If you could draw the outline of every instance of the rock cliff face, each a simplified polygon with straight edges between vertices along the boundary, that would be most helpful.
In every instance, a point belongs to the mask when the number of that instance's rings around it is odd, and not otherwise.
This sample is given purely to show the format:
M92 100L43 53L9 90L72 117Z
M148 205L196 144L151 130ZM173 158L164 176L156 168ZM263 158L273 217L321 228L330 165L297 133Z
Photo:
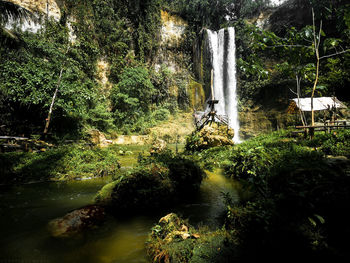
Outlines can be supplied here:
M174 73L179 71L183 71L183 62L185 58L183 53L178 52L184 40L184 35L187 25L185 21L178 16L172 15L165 11L161 11L162 28L160 33L161 39L160 47L157 58L155 62L155 68L158 69L163 65L165 65Z
M166 66L173 74L180 74L187 79L187 92L189 95L190 102L189 104L192 109L202 109L205 100L205 96L202 84L197 82L191 78L192 73L188 69L186 65L191 58L184 50L184 46L186 38L186 30L188 26L187 22L178 16L169 13L165 11L161 11L161 17L162 25L160 33L160 37L161 41L154 67L158 71L162 66ZM171 91L176 94L177 87L172 87Z
M59 7L55 0L8 0L8 1L18 5L34 13L44 17L48 16L54 20L59 21L61 17L61 12ZM18 20L11 21L5 26L8 30L12 30L15 26L16 27L20 26L21 30L36 33L42 28L43 24L37 21L33 21L32 19L28 18L22 21Z
M48 15L56 20L59 20L61 16L61 12L59 7L55 0L9 0L9 1L21 6L33 12Z

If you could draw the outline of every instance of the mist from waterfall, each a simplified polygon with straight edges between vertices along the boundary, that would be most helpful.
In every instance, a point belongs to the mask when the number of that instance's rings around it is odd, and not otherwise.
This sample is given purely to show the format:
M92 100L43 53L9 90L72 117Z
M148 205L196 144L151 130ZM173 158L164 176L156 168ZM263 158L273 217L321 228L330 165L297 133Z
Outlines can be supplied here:
M227 34L225 34L226 29L222 29L217 32L209 30L207 30L210 52L212 56L213 82L214 98L220 102L216 106L217 115L224 115L228 116L228 123L230 128L234 129L234 142L240 142L239 133L239 121L238 117L236 87L237 87L236 74L236 55L235 34L235 30L233 27L227 28Z

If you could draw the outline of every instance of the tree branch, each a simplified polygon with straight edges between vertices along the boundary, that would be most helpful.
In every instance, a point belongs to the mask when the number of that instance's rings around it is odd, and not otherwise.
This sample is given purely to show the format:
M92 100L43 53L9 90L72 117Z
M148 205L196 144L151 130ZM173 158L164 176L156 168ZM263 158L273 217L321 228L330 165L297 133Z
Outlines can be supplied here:
M350 51L350 49L345 50L340 52L337 52L333 54L327 55L320 57L320 59L328 58L342 54Z
M266 48L270 48L283 47L301 47L308 48L312 48L312 47L304 45L278 45L274 46L266 46Z

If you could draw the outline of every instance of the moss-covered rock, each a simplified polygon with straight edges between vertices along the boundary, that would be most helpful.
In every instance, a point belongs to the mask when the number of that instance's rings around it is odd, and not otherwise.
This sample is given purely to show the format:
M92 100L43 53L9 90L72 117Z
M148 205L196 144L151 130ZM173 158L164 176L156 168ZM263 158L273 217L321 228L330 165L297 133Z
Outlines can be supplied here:
M167 148L167 144L164 140L160 139L156 139L158 140L154 140L152 146L150 150L150 154L153 155L160 154L160 153L165 151Z
M225 125L211 124L213 125L207 125L203 127L200 131L194 131L191 135L187 137L186 144L186 150L191 151L195 151L199 150L208 149L212 147L230 145L234 145L233 138L234 134L234 130Z
M205 94L203 84L200 83L193 80L191 80L189 84L190 102L190 106L194 109L199 110L203 110L203 108L205 104Z
M204 230L200 230L196 229L187 222L175 214L171 213L160 219L157 225L154 226L147 242L146 246L147 252L153 262L177 262L185 263L189 262L196 263L231 262L231 256L234 247L224 231L217 231L211 232L206 229Z
M154 208L158 208L166 203L171 202L174 197L173 195L174 189L173 185L168 176L169 171L166 167L158 165L151 165L134 169L130 175L123 176L118 180L105 186L98 194L95 199L97 203L105 205L112 208L112 212L118 213L120 211L131 210L142 210Z
M71 237L87 229L93 228L102 222L105 218L105 211L103 207L94 205L90 205L79 209L75 210L71 212L60 218L55 219L49 222L48 227L49 227L49 231L53 237L64 238Z
M204 173L200 167L192 161L180 156L172 156L166 152L143 160L141 164L128 173L121 176L115 181L102 188L95 198L96 203L100 204L107 207L114 213L128 210L129 212L142 210L157 209L166 205L168 206L176 202L198 190L203 177Z

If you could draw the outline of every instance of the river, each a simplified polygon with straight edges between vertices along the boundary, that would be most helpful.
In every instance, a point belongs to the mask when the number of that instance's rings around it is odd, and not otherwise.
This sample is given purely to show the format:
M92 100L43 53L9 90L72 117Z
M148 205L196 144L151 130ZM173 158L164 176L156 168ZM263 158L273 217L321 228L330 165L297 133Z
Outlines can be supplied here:
M221 226L220 216L225 210L222 192L229 192L234 199L238 199L235 183L223 176L219 170L215 172L207 172L207 178L203 181L199 193L186 203L173 208L168 208L155 214L149 215L129 216L125 215L121 218L110 217L100 226L95 229L89 230L76 237L68 239L57 239L50 236L46 224L51 220L90 203L97 192L105 184L112 179L104 178L80 181L35 183L31 184L12 186L0 186L0 193L0 263L20 262L72 262L117 263L148 262L144 248L145 242L152 226L163 216L170 211L189 219L189 223L195 226L201 224L214 228Z

